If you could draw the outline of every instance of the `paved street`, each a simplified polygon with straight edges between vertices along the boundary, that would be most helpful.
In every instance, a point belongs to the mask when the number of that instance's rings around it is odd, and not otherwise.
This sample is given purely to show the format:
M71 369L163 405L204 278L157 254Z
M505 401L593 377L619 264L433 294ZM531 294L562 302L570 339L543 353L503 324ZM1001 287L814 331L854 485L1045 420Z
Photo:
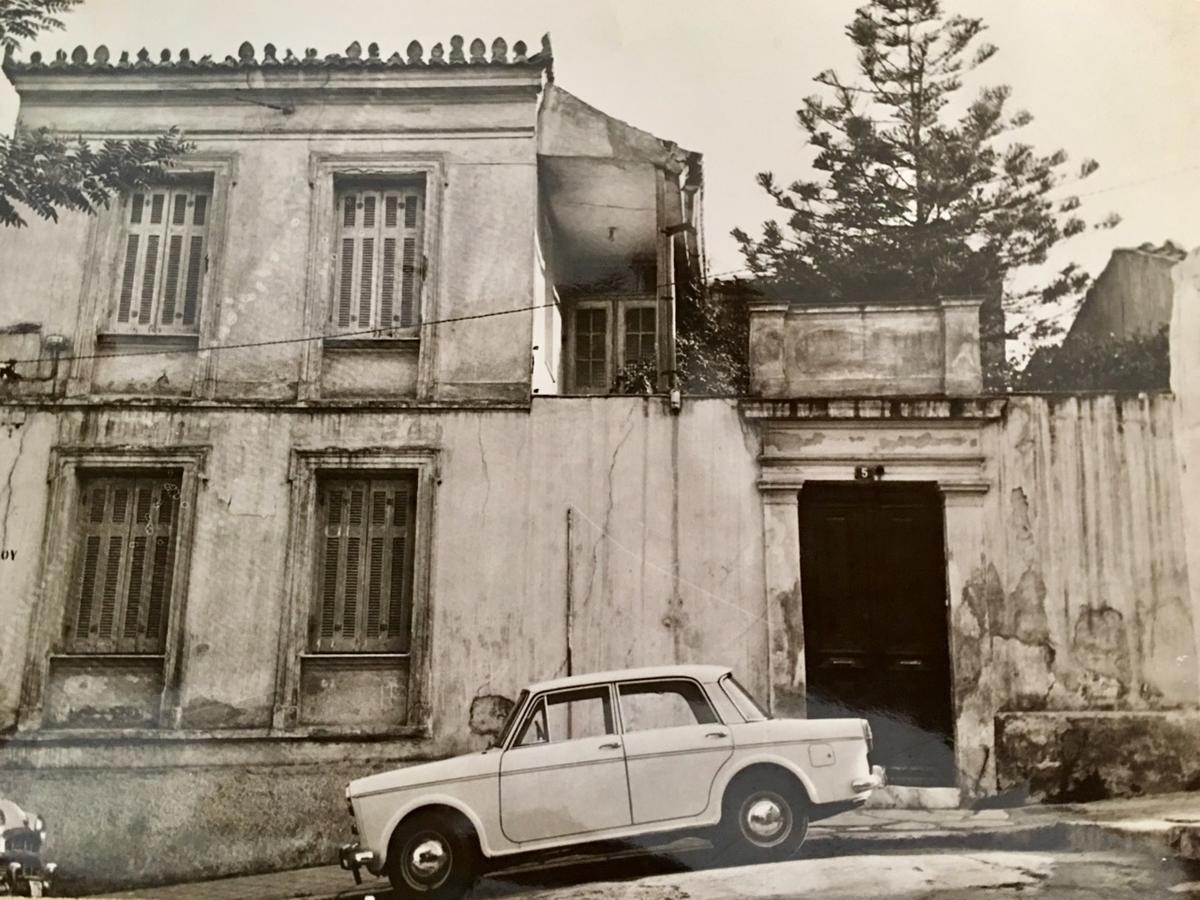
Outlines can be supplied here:
M987 898L1020 897L1124 898L1140 896L1200 897L1200 871L1149 856L1108 852L1076 853L980 852L858 856L796 861L771 865L660 874L631 881L576 883L549 889L518 889L485 882L477 897L535 900L641 900L789 900L793 898L935 897L940 898L977 897L985 890Z

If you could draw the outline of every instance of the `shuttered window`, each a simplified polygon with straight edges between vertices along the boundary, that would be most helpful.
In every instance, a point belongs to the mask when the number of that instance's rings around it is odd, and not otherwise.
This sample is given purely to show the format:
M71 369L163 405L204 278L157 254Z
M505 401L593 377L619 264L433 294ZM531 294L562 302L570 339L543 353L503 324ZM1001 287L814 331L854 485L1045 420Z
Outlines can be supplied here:
M75 571L64 629L66 651L77 653L162 654L173 582L180 492L179 476L150 474L142 476L101 476L84 478L80 484Z
M404 474L377 478L321 477L318 483L318 537L316 595L311 624L311 645L316 652L409 652L412 623L413 545L416 504L416 478Z
M424 181L404 181L391 186L342 186L337 193L337 214L339 226L336 232L334 293L330 314L331 334L377 331L374 335L357 334L362 337L388 337L394 329L407 328L420 323L423 264Z
M207 240L212 194L211 181L205 184L178 184L128 196L125 205L125 227L121 248L120 272L113 326L118 332L184 334L197 333L207 265Z

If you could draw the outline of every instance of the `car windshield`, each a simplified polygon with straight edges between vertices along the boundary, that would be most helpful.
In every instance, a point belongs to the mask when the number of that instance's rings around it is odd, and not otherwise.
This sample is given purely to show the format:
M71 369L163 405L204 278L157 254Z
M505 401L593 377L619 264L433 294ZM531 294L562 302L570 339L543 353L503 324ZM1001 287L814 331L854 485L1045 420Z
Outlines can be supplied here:
M746 689L742 687L732 675L728 675L721 679L720 684L731 701L745 720L749 722L756 721L763 721L771 717Z
M509 712L500 731L495 738L493 746L502 746L506 741L516 722L518 714L525 702L528 696L528 690L523 690Z

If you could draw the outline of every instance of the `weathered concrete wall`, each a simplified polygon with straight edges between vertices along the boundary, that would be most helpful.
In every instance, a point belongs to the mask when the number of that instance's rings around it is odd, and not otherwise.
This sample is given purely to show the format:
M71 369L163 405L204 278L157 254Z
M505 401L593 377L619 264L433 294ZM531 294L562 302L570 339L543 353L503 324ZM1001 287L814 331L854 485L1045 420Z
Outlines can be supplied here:
M1025 789L1044 799L1111 796L1181 788L1189 777L1174 751L1196 733L1194 716L1180 725L1166 711L1195 707L1198 680L1195 617L1182 532L1183 507L1173 435L1179 407L1171 395L1078 398L1020 397L1009 400L1003 428L994 436L999 466L979 560L968 575L954 630L959 703L984 698L996 717L995 754L998 789ZM990 726L975 734L959 734L961 741L979 740L984 751L993 738ZM1125 736L1140 732L1140 760L1134 765ZM973 673L960 664L967 658L979 660Z
M761 303L751 306L750 327L751 393L764 398L934 395L969 396L981 393L982 381L979 336L979 299L941 299L936 303L916 305L816 305L803 307Z
M779 712L802 710L806 688L800 559L796 551L797 492L803 483L853 480L856 466L883 466L883 481L936 482L944 496L948 598L958 786L967 798L993 792L1000 772L1059 765L1055 743L1032 755L1036 742L1008 743L1022 749L1020 758L997 759L996 716L1009 713L1045 715L1101 711L1139 716L1139 722L1196 705L1198 679L1196 621L1183 536L1184 502L1174 438L1179 406L1173 396L1058 398L1029 396L977 401L794 401L747 405L747 414L762 420L767 576L771 621L772 689ZM1140 778L1142 789L1173 782L1164 775L1177 762L1167 753L1145 763L1164 774L1158 781ZM1130 778L1102 771L1099 776L1115 793L1132 785Z
M426 283L429 319L455 318L528 307L534 290L534 229L537 203L536 82L486 99L464 86L432 101L392 93L369 104L336 102L318 92L296 95L292 115L219 96L201 106L158 93L154 103L108 102L78 92L44 102L40 94L23 99L21 123L90 135L152 133L180 125L196 147L192 158L224 160L228 167L228 199L223 211L215 200L204 307L215 317L202 343L239 344L322 333L333 288L319 263L310 264L312 236L321 216L333 220L335 209L314 208L314 158L344 156L358 160L356 171L371 171L372 159L402 166L403 160L441 161L441 183L427 185L427 202L440 204L440 227L424 237L432 275ZM99 360L77 368L88 376L74 387L77 393L187 395L197 391L224 398L290 399L299 396L412 396L416 389L416 352L339 354L307 376L316 383L305 388L303 360L311 345L301 342L223 351L212 355L183 353ZM0 243L0 327L39 322L43 333L68 335L73 354L112 353L113 348L92 349L95 333L107 330L120 276L116 207L92 217L67 213L57 225L33 219L25 230L8 229ZM523 399L530 394L530 312L480 318L422 330L430 374L430 397ZM25 359L29 349L0 333L0 357ZM7 393L36 394L45 388L31 383ZM55 260L52 267L28 266L29 259ZM310 283L317 311L305 313ZM96 293L96 310L85 300Z
M1200 790L1200 711L1185 710L1166 712L1070 712L1048 713L1025 712L1003 713L997 719L996 731L999 787L1039 801L1060 802L1086 802L1115 797Z
M1200 648L1200 249L1195 249L1173 269L1174 287L1173 317L1170 332L1171 372L1172 390L1177 398L1178 410L1175 433L1178 460L1181 468L1181 497L1183 505L1183 521L1188 567L1193 575L1190 586L1190 601L1196 628L1196 644ZM1195 700L1200 704L1200 694Z
M1064 347L1079 339L1102 338L1110 334L1122 338L1138 334L1153 334L1171 322L1173 285L1172 270L1184 254L1178 248L1169 242L1160 248L1148 244L1138 248L1119 248L1114 250L1108 264L1089 290L1064 342Z
M212 447L197 505L181 664L182 731L122 740L40 732L8 739L0 756L5 788L55 822L55 851L67 872L112 881L230 872L325 861L345 830L341 790L347 777L400 762L482 747L469 728L474 698L513 695L526 682L566 672L568 575L573 616L573 671L687 660L732 664L754 690L766 691L766 636L755 438L744 431L734 403L715 400L688 402L677 417L658 398L543 399L524 410L403 412L92 409L29 411L25 422L0 442L0 512L5 512L3 538L19 552L3 566L6 614L0 632L0 729L11 729L17 711L47 503L47 459L51 445L206 444ZM304 741L269 731L280 656L304 649L280 644L287 579L285 560L289 512L288 464L291 447L369 447L382 445L438 447L441 483L435 489L431 591L431 738ZM191 834L196 847L211 846L217 827L230 842L253 831L256 836L232 854L177 852ZM140 835L137 855L112 852L131 832ZM112 826L98 831L95 816L78 816L83 801ZM224 798L217 826L210 817L216 797ZM568 543L567 510L574 510Z
M1059 398L1025 397L1010 400L998 451L1001 466L994 501L995 528L987 529L986 558L970 577L971 608L987 625L991 640L993 690L1004 710L1152 709L1175 708L1193 703L1197 695L1197 660L1183 530L1183 505L1173 433L1179 409L1171 395L1132 397Z

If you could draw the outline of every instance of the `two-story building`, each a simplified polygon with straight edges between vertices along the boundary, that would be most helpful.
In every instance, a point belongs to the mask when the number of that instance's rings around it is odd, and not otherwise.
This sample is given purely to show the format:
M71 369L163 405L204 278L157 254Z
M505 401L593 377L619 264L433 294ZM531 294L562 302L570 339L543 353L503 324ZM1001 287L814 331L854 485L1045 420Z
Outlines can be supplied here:
M20 123L100 140L181 128L195 146L157 186L117 198L106 211L2 232L0 237L0 442L0 788L51 820L63 873L95 883L149 882L325 862L344 835L343 784L362 773L481 747L483 727L524 682L569 672L664 662L727 662L782 715L869 707L894 778L924 802L960 803L1018 784L1052 798L1182 786L1200 770L1161 762L1197 737L1196 618L1189 599L1171 397L985 397L980 380L978 301L944 298L907 306L754 307L751 398L693 398L675 378L674 316L679 292L703 279L701 157L589 107L553 83L550 47L455 39L388 55L374 44L329 55L246 45L226 60L88 50L4 63L21 99Z

